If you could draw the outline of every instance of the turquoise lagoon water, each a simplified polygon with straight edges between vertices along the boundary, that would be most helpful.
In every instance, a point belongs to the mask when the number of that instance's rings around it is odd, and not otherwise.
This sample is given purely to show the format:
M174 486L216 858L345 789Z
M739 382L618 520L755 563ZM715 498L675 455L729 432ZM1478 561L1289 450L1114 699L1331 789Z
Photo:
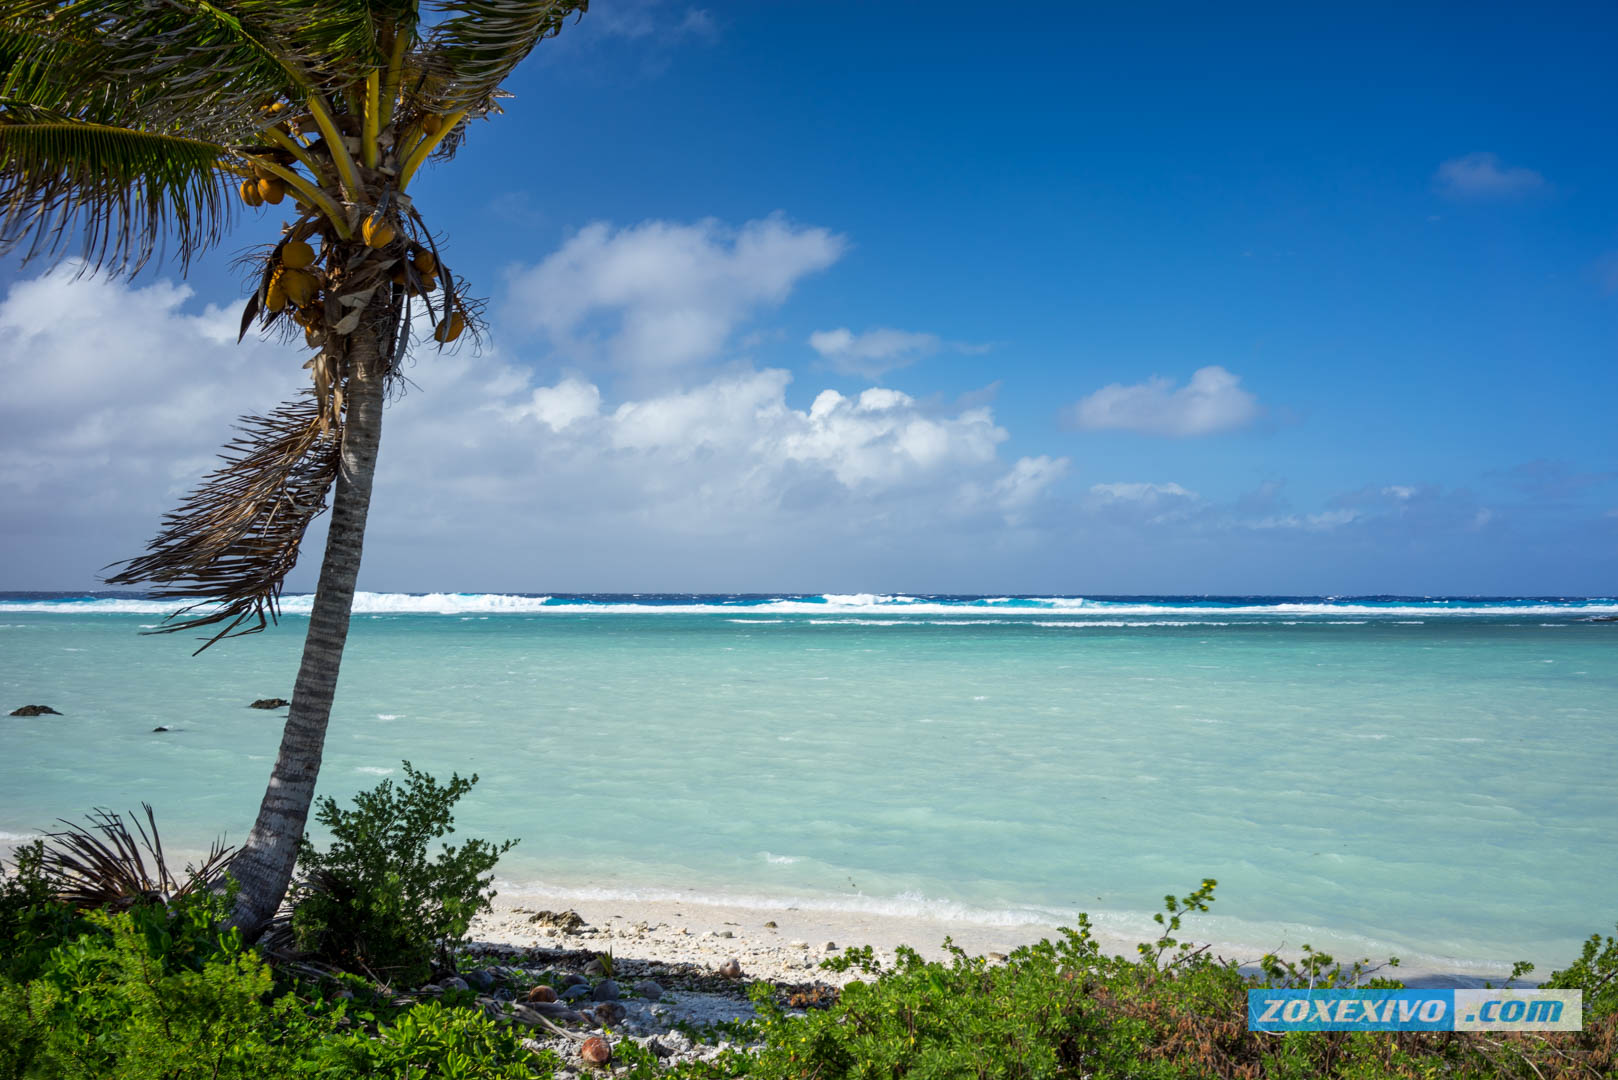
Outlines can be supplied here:
M1618 611L1613 600L1207 600L1191 598L557 597L361 595L327 745L321 791L341 797L397 772L402 757L438 775L477 772L482 780L458 815L462 835L522 838L501 867L507 889L568 889L582 895L698 898L1012 922L1063 921L1084 910L1111 934L1145 933L1162 896L1217 877L1219 901L1201 931L1244 959L1305 942L1352 955L1398 955L1423 968L1487 974L1520 957L1555 966L1618 918L1618 625L1592 620ZM191 656L191 636L142 636L166 607L147 600L0 594L0 702L52 704L64 717L0 718L0 841L13 841L90 808L154 802L169 845L201 849L218 831L238 840L251 822L279 738L278 716L245 707L253 698L290 695L308 598L289 597L281 627Z

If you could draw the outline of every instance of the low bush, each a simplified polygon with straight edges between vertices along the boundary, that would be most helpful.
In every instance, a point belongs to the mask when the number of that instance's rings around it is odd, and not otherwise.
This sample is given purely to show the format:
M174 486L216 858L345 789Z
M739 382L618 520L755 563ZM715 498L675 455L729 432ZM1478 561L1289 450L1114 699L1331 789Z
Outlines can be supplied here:
M453 807L479 779L454 776L444 786L404 761L405 783L397 787L390 779L354 797L353 809L342 808L329 796L318 801L316 819L331 832L331 844L322 852L305 836L299 852L298 879L292 890L292 929L297 946L332 965L410 987L428 980L435 966L453 968L454 947L462 941L475 915L490 905L493 866L517 841L497 844L474 839L457 846L443 843L436 859L429 859L429 844L453 832Z
M1618 1075L1618 938L1593 936L1575 963L1551 976L1546 985L1584 991L1585 1027L1577 1033L1446 1033L1252 1032L1246 1027L1246 992L1254 986L1400 986L1361 960L1347 965L1309 949L1296 961L1266 957L1255 975L1182 940L1182 920L1213 903L1212 880L1185 897L1167 897L1160 935L1129 958L1104 954L1083 915L1075 927L990 964L947 943L948 961L930 963L908 948L885 970L869 948L853 948L822 967L857 976L828 1007L788 1015L767 983L752 990L760 1018L707 1033L751 1048L670 1067L647 1049L619 1040L613 1068L622 1080L878 1080L953 1080L957 1078L1132 1080L1314 1079L1587 1080ZM30 844L0 883L0 1080L178 1080L318 1077L343 1080L545 1080L563 1066L555 1055L530 1051L518 1026L489 1017L465 991L418 1003L396 999L388 988L354 976L306 981L295 964L274 971L226 925L231 891L202 891L79 914L52 894L41 848ZM337 839L314 865L374 901L346 924L329 917L303 925L354 943L354 960L441 956L488 897L486 872L505 848L474 841L428 862L426 843L449 831L450 809L476 779L439 784L406 764L407 785L363 792L350 812L325 801L323 817Z

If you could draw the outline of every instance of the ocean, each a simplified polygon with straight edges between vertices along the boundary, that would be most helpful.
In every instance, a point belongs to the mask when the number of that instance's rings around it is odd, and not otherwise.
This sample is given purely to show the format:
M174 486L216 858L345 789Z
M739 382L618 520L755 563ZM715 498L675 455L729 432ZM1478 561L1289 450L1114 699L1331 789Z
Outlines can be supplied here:
M1618 920L1618 628L1614 598L740 596L363 594L358 598L320 784L338 800L399 773L403 758L438 776L477 773L481 781L457 810L458 837L521 838L499 869L503 892L542 889L581 897L682 898L1002 923L1063 923L1082 910L1107 934L1148 936L1162 897L1217 878L1217 903L1192 932L1242 960L1308 943L1343 957L1399 955L1407 967L1487 975L1527 958L1545 974ZM217 834L239 841L250 824L278 743L280 714L247 708L257 697L290 696L309 598L286 597L280 626L193 655L196 635L145 636L169 607L137 596L0 593L0 705L48 704L65 715L0 719L0 842L12 843L94 808L154 804L168 846L201 850Z

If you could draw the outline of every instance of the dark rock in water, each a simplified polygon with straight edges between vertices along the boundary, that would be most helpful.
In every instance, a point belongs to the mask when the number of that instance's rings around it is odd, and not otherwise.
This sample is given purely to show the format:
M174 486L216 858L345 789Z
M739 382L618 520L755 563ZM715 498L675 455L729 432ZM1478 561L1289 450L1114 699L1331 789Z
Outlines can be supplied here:
M602 1001L591 1010L598 1024L605 1026L615 1026L623 1021L627 1013L626 1008L614 1001Z
M288 700L276 697L255 700L249 707L257 709L272 710L287 707L291 704Z
M165 725L160 725L151 730L154 733L162 733L171 731L171 728Z
M609 1002L618 1000L621 995L620 987L613 979L609 978L601 981L594 989L592 995L595 1001Z
M591 989L588 985L580 984L581 985L570 986L561 993L561 998L566 1001L575 1001L591 996Z
M1618 622L1618 615L1598 615L1589 617L1582 621L1607 623L1608 622ZM16 712L12 715L18 715Z
M492 973L484 969L473 969L464 973L463 977L467 983L473 987L483 990L492 988L496 981Z
M24 706L12 711L9 715L17 717L31 717L43 715L64 715L50 706L34 704Z

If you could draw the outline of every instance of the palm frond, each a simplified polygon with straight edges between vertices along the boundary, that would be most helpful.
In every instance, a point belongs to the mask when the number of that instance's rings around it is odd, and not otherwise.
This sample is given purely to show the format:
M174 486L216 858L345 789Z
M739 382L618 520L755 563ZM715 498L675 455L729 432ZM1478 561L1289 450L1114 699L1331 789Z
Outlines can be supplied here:
M27 256L59 253L78 239L88 264L138 269L172 233L182 264L224 235L231 220L233 179L221 169L227 149L202 140L72 119L31 104L0 100L0 252L28 242Z
M7 82L14 85L12 95L80 119L175 133L224 143L246 140L259 122L255 102L292 93L310 81L299 58L280 46L275 34L229 9L237 4L199 0L0 0L0 57L9 54Z
M429 0L428 6L445 14L445 18L433 29L422 67L443 72L446 81L441 98L444 113L465 110L481 114L492 110L499 86L542 39L559 34L568 16L584 14L590 0Z
M41 870L58 899L79 909L123 910L144 902L168 903L194 892L213 887L234 851L217 839L200 866L186 866L183 878L173 874L166 861L151 805L142 803L150 832L135 819L133 833L121 815L99 808L88 815L89 828L62 819L65 831L48 833Z
M226 464L207 476L177 509L165 516L163 530L148 546L147 553L122 564L123 569L106 579L110 584L156 583L158 598L192 601L152 632L165 633L209 626L221 627L197 652L225 637L260 631L277 616L281 584L295 565L308 524L326 508L326 496L338 474L341 428L325 415L312 392L263 416L243 417L241 431L221 455Z
M304 58L311 70L318 71L322 77L351 80L387 66L393 42L400 33L412 39L419 16L417 0L237 0L231 6L244 18L272 33L294 55Z

